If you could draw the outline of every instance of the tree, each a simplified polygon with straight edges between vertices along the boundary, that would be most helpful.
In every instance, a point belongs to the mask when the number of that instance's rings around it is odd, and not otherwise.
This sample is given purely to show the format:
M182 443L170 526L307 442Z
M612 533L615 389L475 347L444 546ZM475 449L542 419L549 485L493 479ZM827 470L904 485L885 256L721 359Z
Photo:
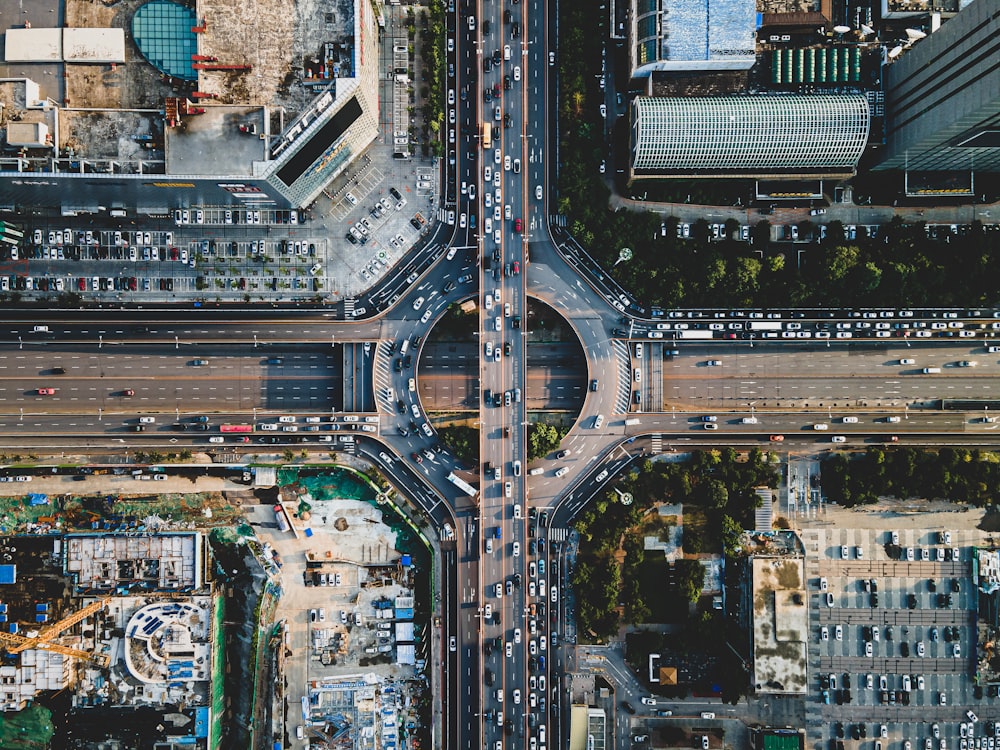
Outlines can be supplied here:
M743 530L739 523L729 515L723 515L721 519L721 524L720 535L723 547L723 552L726 557L735 557L741 549L741 542Z
M563 435L555 426L539 423L529 424L528 435L528 460L533 460L541 457L553 451L558 447Z
M689 602L696 602L701 594L705 573L704 565L700 561L686 558L681 558L674 563L674 578L676 589Z

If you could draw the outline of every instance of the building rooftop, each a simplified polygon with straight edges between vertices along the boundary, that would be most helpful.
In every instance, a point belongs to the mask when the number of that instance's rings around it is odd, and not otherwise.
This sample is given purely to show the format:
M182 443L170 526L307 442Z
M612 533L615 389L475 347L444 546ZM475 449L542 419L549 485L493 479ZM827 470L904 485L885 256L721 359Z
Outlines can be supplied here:
M760 176L791 176L809 173L853 172L867 144L871 120L869 104L861 94L825 94L807 95L789 94L785 95L736 95L692 98L638 97L633 101L632 120L633 171L637 174L697 174L712 176L745 173Z
M252 176L254 162L263 162L267 157L266 142L258 135L267 132L269 117L266 108L252 105L216 105L208 104L198 108L204 113L186 117L184 128L169 128L166 133L166 151L167 173L174 175L212 175L227 174ZM254 132L240 132L241 125Z
M662 5L662 13L657 13L653 4L639 1L637 15L637 31L636 68L649 64L656 69L668 70L746 69L752 66L755 60L756 0L666 0Z
M755 689L759 693L800 694L805 692L807 685L808 597L805 589L804 560L800 557L755 557L752 561L752 595L753 622L752 645Z

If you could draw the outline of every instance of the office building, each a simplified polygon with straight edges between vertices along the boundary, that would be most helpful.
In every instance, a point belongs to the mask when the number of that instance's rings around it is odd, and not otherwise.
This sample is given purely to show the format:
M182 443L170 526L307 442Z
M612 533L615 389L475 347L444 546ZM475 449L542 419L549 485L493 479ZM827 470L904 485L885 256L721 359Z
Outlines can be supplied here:
M902 53L886 70L887 154L878 169L895 169L913 172L1000 172L1000 9L994 0L975 0L937 31Z

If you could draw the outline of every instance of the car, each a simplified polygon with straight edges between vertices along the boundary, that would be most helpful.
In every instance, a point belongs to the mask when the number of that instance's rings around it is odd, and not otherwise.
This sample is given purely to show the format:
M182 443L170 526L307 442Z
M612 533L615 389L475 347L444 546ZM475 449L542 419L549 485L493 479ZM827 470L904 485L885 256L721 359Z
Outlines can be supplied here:
M842 625L837 624L835 628L835 638L838 642L843 640L843 629Z
M831 437L831 442L836 443L846 443L847 441L846 436L835 435Z
M568 471L568 467L562 467L558 469L557 469L554 474L557 477L561 477L565 475Z
M706 366L721 366L722 364L721 360L710 360L706 361Z
M519 542L514 541L512 545L512 556L516 557L520 556L520 546ZM519 642L519 639L516 641Z
M828 626L823 625L825 626L821 626L820 635L820 641L829 641L829 631Z
M44 396L54 396L56 393L56 389L49 387L43 387L36 390L37 395Z
M652 697L646 696L640 697L640 701L643 705L656 706L656 700Z

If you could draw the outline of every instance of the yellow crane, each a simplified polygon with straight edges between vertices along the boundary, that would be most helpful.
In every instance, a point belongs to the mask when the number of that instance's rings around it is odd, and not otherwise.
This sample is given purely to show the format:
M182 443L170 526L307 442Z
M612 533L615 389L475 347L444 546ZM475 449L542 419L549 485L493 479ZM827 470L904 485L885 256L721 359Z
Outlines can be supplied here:
M8 653L16 654L28 649L36 649L45 650L77 658L90 660L106 667L110 660L106 655L92 653L75 649L50 642L56 636L102 609L112 600L105 598L88 605L56 622L42 629L37 636L32 637L16 634L0 632L0 641Z

